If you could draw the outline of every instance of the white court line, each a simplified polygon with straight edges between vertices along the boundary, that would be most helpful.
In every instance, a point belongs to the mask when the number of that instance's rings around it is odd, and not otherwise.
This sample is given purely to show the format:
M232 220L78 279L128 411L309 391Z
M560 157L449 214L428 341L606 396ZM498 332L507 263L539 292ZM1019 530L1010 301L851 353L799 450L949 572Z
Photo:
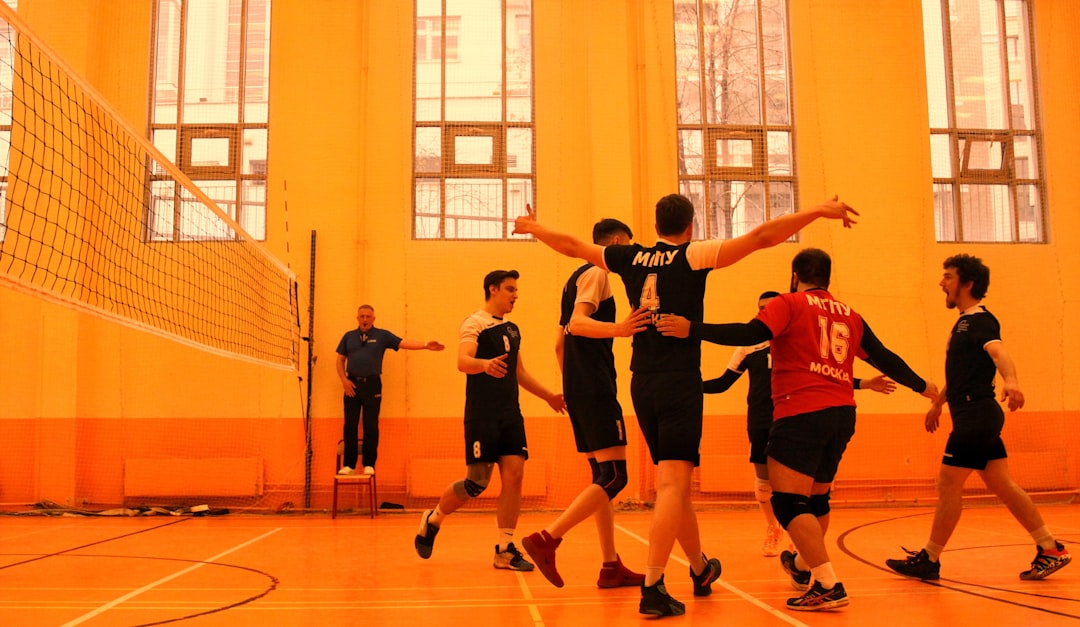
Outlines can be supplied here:
M130 599L210 563L214 562L221 558L267 537L281 530L283 528L275 528L267 533L231 548L210 558L176 573L160 579L111 601L61 626L66 627L77 625L87 621Z
M515 572L525 600L530 602L527 606L532 617L535 627L545 627L543 620L538 607L535 603L531 603L534 599L526 580L521 572Z
M796 627L809 627L809 625L798 620L734 586L720 579L715 582L735 595L765 611L785 622ZM634 533L626 528L616 524L615 528L648 547L648 540ZM670 559L676 561L689 568L690 566L687 560L672 553Z

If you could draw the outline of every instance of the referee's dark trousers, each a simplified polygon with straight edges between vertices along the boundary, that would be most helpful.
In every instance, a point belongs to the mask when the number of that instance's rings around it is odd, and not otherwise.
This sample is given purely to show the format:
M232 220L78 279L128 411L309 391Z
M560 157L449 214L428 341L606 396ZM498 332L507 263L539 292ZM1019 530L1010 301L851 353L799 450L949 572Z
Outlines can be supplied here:
M375 375L366 377L349 377L355 387L354 397L344 396L344 446L343 465L356 469L367 466L375 467L379 438L379 428L378 421L381 405L381 376ZM359 429L362 417L363 450L358 452ZM358 453L361 457L362 464L357 466Z

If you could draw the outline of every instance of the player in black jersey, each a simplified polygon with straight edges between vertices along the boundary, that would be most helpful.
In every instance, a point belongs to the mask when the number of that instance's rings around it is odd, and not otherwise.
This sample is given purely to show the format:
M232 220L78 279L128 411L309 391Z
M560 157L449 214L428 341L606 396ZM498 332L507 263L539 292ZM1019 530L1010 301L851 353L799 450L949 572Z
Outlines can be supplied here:
M626 448L627 443L623 412L616 394L616 371L612 349L614 337L629 337L645 329L651 316L647 310L637 309L621 322L616 322L616 307L607 272L587 262L571 275L563 289L556 351L563 377L563 390L578 452L586 454L594 482L584 489L558 518L542 530L523 537L522 544L543 575L557 588L565 585L556 567L555 554L564 534L591 515L595 518L603 560L597 583L601 588L642 585L645 575L626 569L616 551L612 501L627 483ZM608 218L598 222L593 229L593 243L604 246L629 243L632 238L631 228L619 220Z
M962 512L962 490L966 479L974 471L1029 533L1038 546L1031 568L1018 574L1022 580L1042 579L1068 564L1072 560L1065 546L1054 538L1029 496L1010 476L1005 447L1001 437L1005 414L995 397L994 385L995 373L1002 376L1001 402L1007 402L1011 412L1024 405L1024 396L1019 386L1015 366L1002 341L999 322L981 303L989 286L989 268L978 258L963 253L945 259L943 278L939 284L946 293L946 307L959 310L961 316L952 328L946 354L946 387L925 418L925 428L932 433L938 428L942 404L948 401L953 427L948 439L937 482L939 497L929 539L924 549L909 552L907 558L886 560L886 565L900 574L925 580L938 580L940 575L940 555L958 523Z
M755 495L767 524L762 550L763 556L772 557L780 555L780 545L784 537L784 531L775 515L770 502L772 491L768 473L766 447L773 420L773 408L771 378L772 369L769 341L752 346L736 348L723 375L703 382L704 394L714 394L726 392L746 371L749 377L747 396L747 433L750 446L749 461L754 465L755 477ZM887 395L896 389L896 384L883 375L868 379L854 379L854 389L870 389ZM774 298L780 295L775 291L766 291L760 295L757 303L759 312Z
M663 580L664 570L676 539L687 556L695 597L711 594L711 584L720 576L720 561L703 555L697 521L690 497L692 470L698 465L703 411L703 394L700 367L700 341L663 336L651 325L633 338L631 395L638 423L657 469L657 491L650 533L648 565L638 612L663 616L685 614L685 605L668 594ZM655 321L664 314L678 314L700 322L703 316L705 281L710 270L731 265L754 251L782 243L817 218L839 219L849 228L857 212L836 199L765 222L746 234L730 240L693 241L694 205L683 195L671 194L656 202L655 226L659 239L651 248L639 244L603 246L587 243L571 235L553 231L537 222L531 207L515 220L515 233L532 235L561 254L582 259L621 276L632 308L648 308Z
M494 568L529 572L535 567L524 558L512 541L519 515L524 467L528 454L524 423L519 404L519 386L547 402L557 413L565 412L564 395L550 392L526 370L520 352L521 333L515 324L503 318L513 310L517 297L518 271L495 270L484 278L485 306L467 317L461 326L457 364L459 371L467 374L464 430L466 477L447 486L436 508L423 512L420 529L414 540L414 547L421 558L430 559L435 538L445 518L485 490L490 480L494 465L498 464L502 486L497 507L498 536L493 563Z

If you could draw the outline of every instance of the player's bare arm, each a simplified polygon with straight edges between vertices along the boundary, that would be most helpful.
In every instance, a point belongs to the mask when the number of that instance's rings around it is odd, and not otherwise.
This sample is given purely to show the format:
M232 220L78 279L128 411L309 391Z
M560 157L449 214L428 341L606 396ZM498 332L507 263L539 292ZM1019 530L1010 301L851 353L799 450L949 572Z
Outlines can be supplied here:
M606 270L607 269L603 256L604 247L583 241L571 235L555 231L540 224L536 219L536 213L531 205L526 204L526 214L516 217L513 234L531 234L537 239L557 252L567 256L584 260Z

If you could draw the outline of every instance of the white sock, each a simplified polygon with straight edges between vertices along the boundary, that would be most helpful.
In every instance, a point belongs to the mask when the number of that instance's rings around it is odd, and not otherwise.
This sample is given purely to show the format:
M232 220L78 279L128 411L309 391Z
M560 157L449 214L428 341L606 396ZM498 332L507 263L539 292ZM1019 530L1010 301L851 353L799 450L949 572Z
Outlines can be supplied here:
M1054 537L1048 529L1046 525L1043 526L1029 533L1033 539L1044 551L1049 550L1056 550L1056 542Z
M823 588L828 589L834 588L838 581L831 562L827 562L819 566L811 569L814 579L821 584Z
M497 548L499 552L507 551L508 545L512 543L515 532L515 528L499 528L499 539L497 543Z
M935 563L939 561L940 555L944 550L944 546L936 543L929 539L924 549L927 553L930 560Z

